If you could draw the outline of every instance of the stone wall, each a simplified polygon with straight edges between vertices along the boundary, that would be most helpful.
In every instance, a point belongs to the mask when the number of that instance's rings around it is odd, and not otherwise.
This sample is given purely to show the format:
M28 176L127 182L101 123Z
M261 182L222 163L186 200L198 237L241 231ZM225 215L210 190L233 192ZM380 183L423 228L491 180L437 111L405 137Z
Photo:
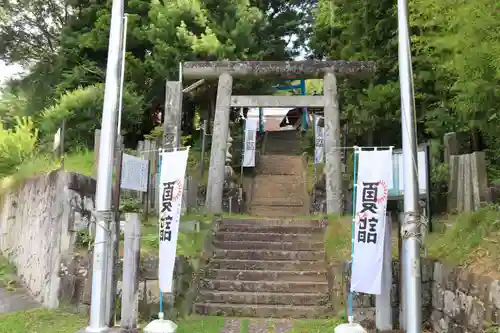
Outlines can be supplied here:
M422 318L424 326L430 326L434 332L443 333L461 333L500 332L500 281L484 276L476 275L465 269L451 267L434 260L423 259L421 275L422 279ZM348 290L350 275L350 263L331 265L329 272L329 283L333 309L335 313L346 311ZM354 321L361 323L367 329L375 328L375 295L355 294L353 298ZM398 261L393 261L393 280L391 292L391 303L393 314L393 328L399 328L399 312L400 302L399 275L400 267Z
M434 331L443 333L450 332L456 333L469 332L500 332L500 281L486 276L477 275L466 269L454 268L435 261L432 285L432 305L433 309L430 321Z
M58 294L61 282L59 276L59 268L61 257L65 254L73 251L78 231L89 226L92 220L92 212L94 208L95 180L82 175L64 171L55 171L45 175L29 179L2 197L0 217L0 252L10 260L17 268L18 275L37 301L48 307L57 307L59 303Z
M310 202L311 202L311 214L320 213L326 213L326 178L325 174L321 174L313 186ZM343 180L343 186L342 205L344 213L348 213L352 212L352 182Z
M92 282L91 271L92 255L88 254L83 255L82 254L64 256L61 262L59 274L61 281L61 287L59 290L59 298L62 303L77 309L84 313L88 313L91 301L91 286ZM158 261L158 257L148 257L141 259L139 274L139 313L143 319L148 320L158 314L159 306ZM174 272L174 294L175 304L169 305L169 300L163 301L167 304L164 311L174 315L180 312L182 314L184 308L190 308L189 304L182 304L186 298L185 295L190 286L193 275L193 265L183 257L177 257ZM117 269L118 278L117 291L118 307L121 301L122 282L121 281L123 265L121 260ZM117 313L118 319L121 311L117 309Z

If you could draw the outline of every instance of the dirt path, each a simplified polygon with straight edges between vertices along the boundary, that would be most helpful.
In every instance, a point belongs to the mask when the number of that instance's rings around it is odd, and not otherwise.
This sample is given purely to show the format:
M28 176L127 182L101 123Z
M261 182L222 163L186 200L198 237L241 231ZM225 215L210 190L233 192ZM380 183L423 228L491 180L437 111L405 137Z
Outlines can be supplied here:
M8 313L13 312L40 307L40 304L33 299L32 296L21 287L16 287L16 289L11 291L5 288L0 288L0 313Z

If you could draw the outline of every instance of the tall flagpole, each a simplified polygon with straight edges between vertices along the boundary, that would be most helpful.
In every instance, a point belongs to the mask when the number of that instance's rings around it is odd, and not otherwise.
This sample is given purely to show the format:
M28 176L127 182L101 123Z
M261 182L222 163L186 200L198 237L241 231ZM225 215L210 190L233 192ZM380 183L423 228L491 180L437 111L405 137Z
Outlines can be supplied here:
M128 14L125 14L123 18L123 23L122 46L121 62L120 81L120 85L119 102L118 113L119 111L118 118L117 135L120 136L121 127L121 123L123 104L123 94L124 86L125 68L126 50L127 28L128 18Z
M119 104L120 76L120 65L121 35L123 24L124 0L113 0L111 18L106 74L100 144L96 191L96 207L97 215L96 233L94 245L90 321L86 332L102 332L107 330L106 321L106 310L107 278L107 265L110 238L110 223L113 219L111 207L111 196L113 164L117 131L117 120Z
M408 7L407 0L398 0L398 53L401 101L402 147L404 179L404 220L402 226L403 249L402 260L404 321L406 333L421 333L421 288L420 255L420 215L418 201L419 194L417 172L417 144L414 103L413 82L408 16Z

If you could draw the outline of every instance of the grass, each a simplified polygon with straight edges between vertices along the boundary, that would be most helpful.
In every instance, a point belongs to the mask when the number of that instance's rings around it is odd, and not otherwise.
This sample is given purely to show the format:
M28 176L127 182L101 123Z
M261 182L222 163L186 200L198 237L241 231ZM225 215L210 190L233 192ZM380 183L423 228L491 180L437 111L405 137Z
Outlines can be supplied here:
M312 193L313 185L320 179L321 179L323 173L324 165L325 164L321 163L315 165L314 162L314 157L310 157L308 161L307 170L307 179L308 189L309 193Z
M7 259L0 255L0 287L4 287L10 290L11 290L15 289L16 285L16 278L15 280L16 269L14 265L7 260Z
M224 317L209 317L193 316L177 322L178 326L177 333L220 333L220 332L224 326Z
M473 212L446 216L439 219L434 219L434 230L441 230L428 234L425 245L428 257L456 266L468 267L476 273L482 275L489 275L495 278L500 278L500 205L490 205ZM325 237L325 248L330 262L340 262L350 259L351 251L351 216L347 216L339 218L329 217L329 223ZM398 258L398 231L393 229L392 245L393 253L393 258ZM443 225L451 225L448 229Z
M190 258L197 258L201 253L204 247L204 243L211 226L212 220L212 216L209 214L198 213L200 214L186 214L181 217L180 228L177 245L177 254ZM147 255L158 252L158 217L152 217L143 223L141 230L141 255ZM199 221L200 225L200 232L182 230L182 224L189 221Z
M94 151L82 150L66 155L64 161L64 169L67 170L78 173L88 176L94 176Z
M63 333L74 332L88 325L88 320L85 318L75 314L66 313L58 310L38 309L18 312L7 314L0 314L0 332L5 333Z
M337 318L331 318L333 319L319 320L299 320L295 321L294 328L290 333L317 333L332 332L335 327L341 323L341 320Z
M54 170L59 169L61 165L59 160L55 160L53 156L48 154L40 154L42 155L37 155L23 162L17 169L17 172L0 180L0 194L4 193L21 184L28 179L48 173ZM93 152L86 150L82 150L66 155L64 161L64 169L83 174L91 177L93 173Z
M75 332L87 326L89 321L87 317L66 312L60 310L34 309L29 310L0 315L0 332L5 333L62 333ZM225 317L207 316L191 316L184 319L176 320L178 326L177 333L220 333L225 323ZM332 331L334 327L338 325L341 320L337 318L323 320L294 320L294 327L289 333L320 333ZM248 333L250 319L240 319L240 333ZM275 333L274 324L271 318L268 325L269 328L268 333Z
M490 205L471 213L465 213L447 216L435 222L437 224L450 224L451 227L441 232L435 232L429 235L426 246L430 257L441 260L452 265L468 267L476 273L480 275L490 275L496 278L500 278L500 207L495 205ZM435 229L443 229L439 227Z
M324 240L325 244L325 250L330 262L333 263L342 262L351 258L352 220L352 216L344 216L343 217L337 218L333 217L329 218L329 224L326 231ZM392 229L392 246L393 258L398 258L398 230Z

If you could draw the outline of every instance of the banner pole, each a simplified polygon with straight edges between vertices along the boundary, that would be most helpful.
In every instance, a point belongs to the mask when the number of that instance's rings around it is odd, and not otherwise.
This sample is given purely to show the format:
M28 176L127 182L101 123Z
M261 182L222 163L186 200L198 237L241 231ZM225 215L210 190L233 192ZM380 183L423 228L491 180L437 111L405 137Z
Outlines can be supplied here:
M157 186L158 184L158 191L161 183L161 173L162 161L162 157L163 149L160 148L159 151L158 160L158 164L157 166L158 170L157 175L158 181ZM165 313L163 311L163 293L160 288L159 297L159 313L161 314ZM157 200L160 200L158 194ZM159 204L158 207L160 207Z
M421 242L420 224L419 189L417 170L418 166L417 141L415 107L413 79L409 27L408 0L397 0L398 24L398 55L401 103L402 150L404 185L404 220L402 224L403 252L401 260L403 264L403 285L405 328L406 333L420 333L422 324L421 289L421 264L420 260Z
M316 120L316 114L313 113L313 133L314 147L314 151L313 156L314 156L313 160L314 170L314 175L312 187L312 196L313 204L315 201L315 190L317 179L317 175L316 156L316 138L317 132L316 125L317 127Z
M351 273L352 271L352 267L354 259L354 250L355 234L356 212L357 178L357 165L358 151L359 147L355 147L353 155L353 184L352 207L352 224L351 229L352 227L351 234ZM353 293L349 286L348 303L348 321L351 325L353 322Z
M240 177L240 185L243 186L243 170L244 160L245 146L246 142L245 138L246 132L245 134L246 122L247 121L244 117L243 119L242 124L242 139L241 154L241 158ZM240 109L241 114L243 114L243 108Z

